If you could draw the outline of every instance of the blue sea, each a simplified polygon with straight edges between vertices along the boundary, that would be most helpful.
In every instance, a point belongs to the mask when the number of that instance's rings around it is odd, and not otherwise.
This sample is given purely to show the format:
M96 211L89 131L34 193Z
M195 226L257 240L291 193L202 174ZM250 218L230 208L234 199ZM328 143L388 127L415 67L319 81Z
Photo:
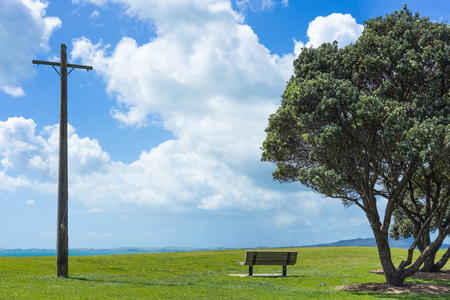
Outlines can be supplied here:
M36 256L56 256L56 250L54 251L42 251L36 252L32 251L20 250L3 250L5 251L0 251L0 256L9 257L17 257Z
M0 249L0 257L35 257L52 256L56 257L56 250L46 249ZM82 256L105 255L130 254L145 253L155 252L153 251L145 251L133 249L126 250L106 249L99 250L93 249L94 250L85 249L80 250L69 250L69 256Z
M124 247L122 248L100 249L81 248L69 249L69 256L82 256L105 255L133 254L146 253L178 252L198 251L213 250L220 250L231 249L222 247L218 248L198 248L176 247L170 247L136 248L130 248ZM4 249L0 248L0 257L29 257L52 256L56 256L56 249Z

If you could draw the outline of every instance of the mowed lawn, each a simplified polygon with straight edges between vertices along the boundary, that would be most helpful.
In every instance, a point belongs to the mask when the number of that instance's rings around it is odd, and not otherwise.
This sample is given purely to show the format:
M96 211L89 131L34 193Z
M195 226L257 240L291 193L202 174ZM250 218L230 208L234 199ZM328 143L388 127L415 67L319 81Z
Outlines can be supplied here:
M288 275L296 275L291 277L266 278L262 277L234 277L227 274L244 274L248 272L248 266L241 266L237 263L244 260L245 250L235 250L119 255L85 256L69 257L69 278L55 278L56 261L55 257L0 257L0 299L356 299L448 299L449 295L400 295L335 291L334 286L372 282L384 282L384 277L369 272L380 267L376 248L352 247L339 247L337 248L294 248L276 250L294 250L299 252L297 264L287 268ZM254 266L254 273L281 273L281 266ZM394 249L393 254L400 261L407 251ZM425 280L421 281L433 283L447 283Z

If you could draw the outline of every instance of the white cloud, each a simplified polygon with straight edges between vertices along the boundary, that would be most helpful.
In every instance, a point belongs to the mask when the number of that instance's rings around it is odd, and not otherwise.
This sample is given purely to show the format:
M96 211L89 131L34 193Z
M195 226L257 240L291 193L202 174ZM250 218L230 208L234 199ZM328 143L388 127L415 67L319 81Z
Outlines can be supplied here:
M30 186L30 182L25 176L21 175L17 177L8 176L4 171L0 171L0 191L4 190L5 191L13 191L17 188Z
M25 94L23 90L20 86L20 81L29 77L34 73L31 60L35 53L39 53L48 51L48 41L53 31L60 27L61 21L59 18L46 16L46 12L47 2L39 0L5 0L0 2L0 53L2 53L0 60L0 90L14 97L19 97Z
M51 184L57 179L58 173L59 125L45 127L41 133L36 133L36 125L33 120L15 117L10 118L6 121L0 121L0 190L11 190L20 186L28 186L40 191L48 191L49 184ZM103 151L96 140L85 138L81 138L75 133L73 128L69 125L69 162L70 166L69 170L71 175L76 178L94 172L104 172L108 169L109 158L108 154ZM8 173L20 173L19 177L13 177ZM30 181L34 182L32 185Z
M275 1L271 0L236 0L236 5L242 9L246 9L249 8L254 10L261 9L259 10L269 9L275 6Z
M281 197L276 193L257 187L248 174L251 170L261 168L260 151L268 116L275 110L286 81L292 73L293 54L281 57L272 54L262 45L250 27L242 23L240 18L227 1L171 1L127 1L127 11L141 19L154 22L158 35L153 41L139 46L133 38L125 37L113 48L100 42L96 44L85 38L75 39L73 44L72 58L93 65L95 70L105 79L108 92L116 98L117 104L112 115L123 124L130 126L145 126L149 121L149 116L156 115L162 119L164 128L171 131L175 139L164 143L148 152L144 151L139 160L130 165L113 164L104 190L84 201L91 207L128 203L171 208L180 211L195 208L205 210L215 210L239 207L245 210L271 207L270 201L278 201ZM103 185L97 181L105 178L96 177L89 180L92 189ZM113 204L109 199L119 199Z
M95 10L91 13L90 18L95 20L96 19L100 16L100 13L96 10Z
M304 47L317 47L324 43L331 43L337 40L339 47L344 47L356 41L362 33L364 26L356 23L356 20L351 15L347 14L334 13L325 17L319 16L309 23L307 34L309 41L305 44L301 41L293 39L295 47L294 48L294 53L296 57L298 56Z
M88 138L81 138L74 132L70 137L68 142L69 148L69 164L71 164L74 173L82 175L90 173L94 171L97 172L104 172L108 170L108 163L110 159L109 155L102 150L97 140Z
M300 41L298 41L294 39L293 39L295 47L294 45L294 53L297 58L300 53L301 53L302 49L303 48L305 47L304 43Z
M202 6L190 8L193 12L182 13L175 7L154 17L162 19L161 23L155 23L161 33L158 38L150 43L139 46L134 39L125 37L114 49L111 56L106 56L106 47L100 43L94 44L84 38L74 41L73 59L81 58L93 64L107 81L107 88L110 93L116 95L119 104L114 115L118 120L128 125L143 125L151 112L161 114L168 118L177 113L173 126L177 126L180 121L177 114L203 116L210 111L220 109L218 103L231 101L245 103L278 98L280 90L285 86L286 75L291 73L291 66L279 65L280 58L275 55L270 55L268 50L258 43L258 38L249 27L238 22L229 7L211 6L206 8ZM167 7L165 1L155 12L162 11ZM191 20L190 15L209 15ZM137 10L137 7L130 6L129 10ZM185 8L183 4L180 10Z
M105 6L108 2L108 0L72 0L72 3L75 4L84 5L90 3L99 6Z
M5 93L10 95L14 97L18 97L26 95L25 94L25 93L21 87L15 86L2 86L1 88Z
M115 209L125 210L149 207L163 211L175 212L190 211L194 209L209 210L226 209L236 207L245 210L271 207L270 201L281 198L275 193L254 187L247 176L235 174L229 165L184 148L180 152L177 147L184 147L177 141L167 141L148 152L144 151L138 160L130 164L110 161L109 155L102 150L97 140L79 137L69 124L69 186L71 198L84 204L93 212ZM36 132L36 125L32 120L21 118L10 118L0 124L0 190L12 191L19 187L26 187L42 193L56 193L55 183L57 178L59 137L58 125L44 127L43 132ZM8 174L21 173L16 178Z
M125 37L114 47L99 42L95 44L83 37L73 41L72 58L94 66L94 70L104 78L109 93L116 98L117 103L112 116L126 126L145 126L151 116L156 115L162 120L164 128L172 132L174 139L163 143L150 151L143 151L139 159L128 166L119 162L111 163L109 171L101 176L92 172L88 181L78 181L76 191L94 191L82 201L94 211L131 204L175 211L204 210L224 210L235 208L246 210L273 208L287 199L295 199L299 194L280 193L258 186L253 176L264 169L259 161L261 144L264 139L268 116L275 111L287 80L292 73L293 53L283 56L273 55L262 45L250 27L242 23L242 17L232 10L229 2L217 0L179 1L173 0L163 1L120 0L125 6L128 14L147 22L153 22L158 36L147 44L139 45L133 38ZM309 24L310 43L336 36L340 42L347 42L361 28L350 15L334 14L325 18L318 18ZM309 195L296 209L300 215L322 213L329 200L316 195ZM277 224L286 224L296 221L292 218L273 220ZM304 43L295 41L294 53L298 54ZM257 2L247 1L240 4L253 5ZM333 30L335 34L322 30L326 27Z
M336 40L341 48L356 41L361 34L365 26L356 23L356 20L349 14L334 13L325 17L319 16L309 23L307 33L309 40L305 47L317 47L326 42L330 43Z
M25 205L30 206L34 205L35 204L35 200L32 199L28 199L25 203Z
M263 10L270 9L274 8L277 4L278 1L274 0L236 0L235 2L238 8L242 10L248 10L246 9L257 10ZM279 1L282 7L287 7L289 3L288 2L290 1L286 0L283 0Z
M24 170L30 165L36 164L35 154L45 152L49 150L46 143L42 137L36 137L35 132L36 124L31 120L27 120L21 117L20 118L14 117L4 122L0 121L0 163L4 170Z

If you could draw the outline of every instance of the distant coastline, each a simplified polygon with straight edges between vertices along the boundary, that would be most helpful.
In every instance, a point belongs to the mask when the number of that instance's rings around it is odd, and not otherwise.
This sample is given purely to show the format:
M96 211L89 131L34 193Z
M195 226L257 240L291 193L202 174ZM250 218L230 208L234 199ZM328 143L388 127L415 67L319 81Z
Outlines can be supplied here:
M147 253L181 252L194 251L219 250L227 250L232 248L199 248L177 247L160 247L162 248L154 247L150 248L128 247L124 247L120 248L103 249L83 248L79 248L69 249L69 256L83 256L106 255L132 254ZM29 257L56 256L56 249L40 249L36 248L28 249L6 249L0 248L0 257Z
M69 249L69 256L82 256L105 255L135 254L146 253L184 252L201 251L227 250L238 249L240 248L226 248L224 247L208 248L180 247L153 247L149 248L137 247L123 247L119 248L104 249L80 248ZM299 246L271 247L269 248L291 248L314 247L376 247L376 243L374 238L359 238L357 239L343 240L333 243ZM56 256L56 249L4 249L0 248L0 257L25 257ZM395 241L390 239L391 248L408 249L414 240L410 239ZM450 246L447 244L443 244L440 249L446 249ZM260 249L269 247L260 246L258 247L253 247ZM249 248L241 248L242 249L251 249Z

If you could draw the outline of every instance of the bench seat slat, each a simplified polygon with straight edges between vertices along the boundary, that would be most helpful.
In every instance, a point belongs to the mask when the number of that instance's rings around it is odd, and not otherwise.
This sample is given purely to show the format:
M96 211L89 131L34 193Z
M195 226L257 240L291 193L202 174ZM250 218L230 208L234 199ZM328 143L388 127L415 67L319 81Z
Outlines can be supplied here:
M284 251L251 251L247 251L245 261L241 265L295 265L297 258L297 252ZM289 262L287 264L288 256L289 254L290 256ZM256 252L256 259L254 256L255 252Z
M286 260L269 260L265 261L257 261L256 263L252 264L253 263L245 264L246 265L294 265L294 263L292 263L286 264Z
M257 253L257 257L259 258L276 257L282 258L283 257L287 257L288 255L288 253L276 253L272 254L268 253L261 253L255 252ZM290 252L292 257L294 254L295 256L295 252ZM248 256L252 257L254 252L253 252Z
M257 254L257 260L268 260L266 259L273 260L286 260L288 256L289 255L275 255L277 256L263 255ZM246 261L252 261L253 259L253 255L251 256L246 258ZM292 254L291 253L290 259L296 259L296 255Z

